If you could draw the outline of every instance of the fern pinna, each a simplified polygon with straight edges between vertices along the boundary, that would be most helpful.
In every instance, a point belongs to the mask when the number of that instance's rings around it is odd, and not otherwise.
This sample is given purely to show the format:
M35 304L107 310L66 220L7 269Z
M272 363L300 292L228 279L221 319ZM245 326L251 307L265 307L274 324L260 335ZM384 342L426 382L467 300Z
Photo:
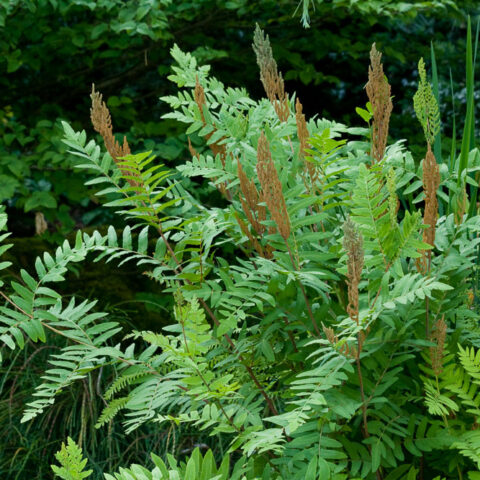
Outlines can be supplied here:
M121 418L127 435L148 421L160 430L188 424L212 440L227 439L228 449L222 462L196 450L184 461L167 456L168 465L153 454L153 469L136 465L104 478L267 479L366 479L431 478L437 474L453 478L478 478L480 439L476 432L480 398L477 394L480 333L469 296L475 270L480 217L474 216L461 222L451 214L438 217L437 189L441 181L433 160L425 182L402 143L385 146L392 103L378 52L373 48L368 92L373 101L374 133L318 118L305 119L299 100L286 93L267 38L257 29L255 46L269 100L253 101L243 89L227 88L191 55L173 47L173 80L180 89L178 94L161 98L172 108L166 117L186 125L190 158L174 169L163 166L151 152L132 154L126 140L122 146L115 140L110 115L101 95L93 89L91 117L96 131L102 135L106 150L64 122L65 142L79 160L76 167L92 173L88 185L126 222L122 232L110 226L106 232L78 233L74 245L66 241L56 252L36 259L35 272L20 271L20 278L0 287L4 302L0 309L0 338L5 349L22 349L26 342L49 342L52 336L62 336L66 345L51 357L32 399L26 406L23 421L33 422L73 383L108 365L116 376L102 395L106 405L96 424L99 429ZM97 309L94 300L63 299L51 284L63 281L73 265L93 259L136 264L175 299L168 328L128 332ZM414 104L430 145L437 129L438 117L432 106L425 71L421 63L421 86ZM80 452L73 440L60 452L55 473L63 478L88 478ZM200 203L193 189L199 177L224 198L220 207ZM0 213L0 228L6 225L6 213Z

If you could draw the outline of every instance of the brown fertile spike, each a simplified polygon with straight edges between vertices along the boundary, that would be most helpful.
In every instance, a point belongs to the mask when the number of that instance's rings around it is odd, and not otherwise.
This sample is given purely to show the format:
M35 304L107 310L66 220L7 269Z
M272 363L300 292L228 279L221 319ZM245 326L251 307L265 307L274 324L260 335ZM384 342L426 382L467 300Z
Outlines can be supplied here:
M243 210L249 222L257 233L260 234L260 233L257 228L257 222L255 218L255 214L249 207L247 203L244 198L240 195L240 199L242 207Z
M270 44L268 35L265 36L264 32L260 28L257 23L254 36L253 48L257 58L257 63L260 69L260 77L265 90L269 99L275 98L277 90L275 81L278 77L278 71L276 62L273 56L273 53Z
M106 148L114 160L117 161L118 157L126 156L131 153L125 136L122 146L117 142L113 134L113 130L110 113L100 93L95 91L94 85L92 85L92 92L91 94L92 106L90 110L92 124L95 130L103 137Z
M120 156L125 156L131 154L131 151L127 141L126 136L124 136L123 141L123 145L121 151L122 155Z
M348 257L347 264L347 269L348 301L347 312L352 320L359 324L359 285L364 262L363 239L361 234L352 220L348 217L343 226L344 236L343 245Z
M261 245L258 241L251 233L248 227L245 223L235 211L235 217L242 231L248 238L250 242L261 257L265 257L264 252Z
M286 122L290 114L290 111L288 103L288 99L287 95L284 90L284 81L280 73L277 79L272 79L272 89L275 88L277 93L276 94L276 98L270 100L274 107L276 113L281 122Z
M429 225L429 227L424 231L423 240L433 246L435 239L436 224L438 213L438 209L437 190L440 184L440 178L439 167L429 144L427 152L423 165L423 183L425 194L425 201L424 224Z
M290 222L280 180L271 156L268 142L263 131L258 142L257 153L257 173L262 189L263 197L266 204L282 238L286 241L290 235Z
M203 88L199 82L198 75L196 78L196 82L194 92L194 98L197 105L199 109L202 121L205 125L205 119L204 115L203 108L206 104L206 102L205 93Z
M305 155L305 151L309 146L307 142L310 135L306 123L305 116L303 113L303 107L301 103L297 97L296 102L296 118L297 130L298 138L300 142L300 154L303 158Z
M107 131L111 131L112 129L111 119L109 111L105 104L102 100L102 94L96 92L94 84L92 84L92 91L90 96L92 103L90 111L91 119L93 126L96 131L101 134Z
M253 48L257 58L257 63L260 69L260 77L268 98L273 106L281 122L287 122L290 112L288 102L288 97L285 92L283 77L278 71L277 65L271 48L268 35L265 36L264 33L257 24L254 34L254 39Z
M106 148L110 155L117 164L120 158L132 154L125 135L123 139L123 145L120 145L114 136L110 113L100 93L95 91L94 85L92 85L91 99L92 103L90 114L93 127L103 138ZM138 183L131 179L127 179L128 183L133 186L138 185ZM123 171L122 169L122 175L127 176L132 176L131 172Z
M437 321L435 325L435 328L430 337L430 340L436 344L436 346L430 348L430 356L432 367L434 374L438 377L442 373L443 369L444 346L445 342L447 326L445 322L443 317Z
M218 154L220 159L223 166L224 167L225 167L227 154L226 148L224 144L219 144L216 142L209 145L209 146L215 158ZM209 139L214 132L211 133L206 136L207 140Z
M191 142L190 137L188 137L188 145L189 151L192 156L192 157L199 158L199 154L198 153L193 146Z
M458 194L456 202L456 209L454 213L454 220L456 225L460 225L463 221L463 219L467 206L467 196L466 191L464 186L463 186Z
M303 113L303 107L301 103L297 97L296 104L296 116L297 132L298 138L300 142L300 156L305 158L306 154L306 150L311 146L308 143L308 139L310 136L307 126L305 116ZM316 166L311 162L305 161L305 169L308 173L310 177L312 183L315 183L318 178L318 172Z
M240 198L242 205L242 207L250 223L258 235L262 235L265 231L265 226L261 223L265 218L264 208L259 206L260 201L260 197L253 180L248 179L242 167L241 162L237 160L238 175L240 182L240 192L241 190Z
M428 226L423 233L423 241L434 247L436 229L436 225L438 213L438 207L437 190L440 184L440 179L439 167L429 144L423 164L423 185L425 196L425 203L423 223ZM428 272L431 258L431 250L426 251L421 251L422 256L416 259L416 267L419 272L425 274Z
M347 343L345 343L339 347L338 346L339 341L337 336L332 328L323 326L323 331L326 337L329 342L333 347L338 349L341 353L350 358L356 358L358 350L353 346L351 346Z
M370 54L371 65L370 63L368 74L369 79L366 85L366 91L372 107L373 113L372 136L372 156L377 163L381 161L385 152L388 136L390 118L393 107L391 96L391 87L386 79L381 61L382 54L378 52L374 42Z
M266 208L259 204L264 202L263 196L262 192L258 192L253 180L248 179L242 167L241 162L237 160L238 175L240 182L240 199L243 210L250 224L253 228L257 235L262 236L267 229L263 223L266 218ZM272 258L273 254L273 250L270 246L262 247L256 238L252 236L247 226L243 227L240 218L236 215L242 230L249 238L254 247L261 256L265 258Z
M240 183L240 189L244 196L248 205L251 210L256 210L259 202L259 195L253 180L249 180L246 175L244 171L240 161L237 161L237 167L238 175Z
M422 274L424 275L427 273L428 269L427 255L426 255L425 251L421 251L421 256L415 259L415 263L417 271Z
M265 205L259 205L257 210L258 220L261 224L262 223L266 220L266 215L267 211ZM265 203L263 192L259 191L259 203Z

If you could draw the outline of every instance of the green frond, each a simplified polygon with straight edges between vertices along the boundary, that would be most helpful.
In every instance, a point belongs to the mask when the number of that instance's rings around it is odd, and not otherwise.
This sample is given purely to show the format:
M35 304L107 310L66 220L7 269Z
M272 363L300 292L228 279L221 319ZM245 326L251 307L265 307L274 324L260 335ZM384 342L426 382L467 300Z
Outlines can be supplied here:
M438 104L431 85L427 79L423 58L421 58L418 65L419 79L419 84L418 89L413 99L415 112L423 128L426 140L428 144L433 145L436 137L440 130L440 116Z
M382 173L380 169L374 167L367 169L365 165L361 164L358 171L358 175L352 197L352 219L358 224L364 240L364 246L365 250L371 252L371 257L366 257L365 262L367 266L376 266L382 263L387 263L387 257L386 244L390 234L390 224L388 210L388 192L382 179Z
M434 385L429 382L425 382L425 388L426 392L425 403L427 407L430 414L444 417L449 415L453 412L457 412L459 408L458 404L451 399L445 395L443 395L436 389Z
M479 384L474 382L469 374L462 367L458 367L452 371L448 378L448 383L445 384L445 388L456 395L460 400L466 412L474 415L477 422L480 420L480 399Z
M12 244L8 244L2 245L1 244L11 234L8 232L2 233L0 235L0 257L10 248L12 247ZM7 214L2 211L2 207L0 205L0 232L1 232L7 228L7 218L8 220ZM0 261L0 271L5 269L9 267L12 263L8 261ZM0 288L5 284L0 278ZM1 362L1 356L0 359Z
M224 167L219 156L205 155L200 154L198 157L193 157L191 161L187 161L183 165L179 165L177 168L184 176L189 177L201 176L210 180L212 180L214 185L219 185L226 182L237 181L236 168L236 164L227 158Z
M183 462L179 463L170 455L168 455L168 465L159 457L154 454L151 455L154 467L151 471L141 465L133 465L128 468L121 468L119 472L112 474L105 474L105 480L169 480L173 479L192 480L229 480L232 478L241 478L237 476L231 477L229 470L230 465L229 456L226 455L220 465L217 467L212 451L208 450L203 456L198 448L195 448L190 456L186 458ZM245 463L241 458L235 465L233 470L240 472ZM254 480L252 476L249 477L244 480Z
M88 478L92 474L92 470L84 471L87 461L88 460L83 458L82 449L69 437L67 441L67 446L63 443L60 451L55 456L61 467L53 465L51 467L56 476L57 476L64 480L82 480Z
M475 464L476 468L480 469L480 431L476 430L463 433L452 445L452 448L458 449L460 453L464 456L468 458Z
M124 389L128 386L133 385L137 383L144 377L151 374L142 364L137 366L133 366L119 376L105 392L104 395L105 400L109 401L119 392ZM132 373L130 373L132 369L137 369Z
M480 349L476 350L472 347L463 347L459 344L459 358L461 363L465 370L472 379L476 384L480 385Z
M382 308L389 309L394 309L399 304L410 304L415 303L416 299L423 300L426 298L433 298L433 291L446 291L454 289L451 286L437 281L433 278L424 277L419 274L407 274L398 279L396 279L394 287L389 294L389 298L383 303Z
M99 428L108 423L118 414L118 412L124 409L129 399L128 395L127 397L117 398L110 401L108 405L104 408L94 427Z

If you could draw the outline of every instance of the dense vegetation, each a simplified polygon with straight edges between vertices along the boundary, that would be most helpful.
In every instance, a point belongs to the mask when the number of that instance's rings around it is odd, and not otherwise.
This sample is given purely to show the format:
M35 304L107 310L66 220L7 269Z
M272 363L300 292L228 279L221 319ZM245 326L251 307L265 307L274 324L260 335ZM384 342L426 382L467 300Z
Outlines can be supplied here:
M480 158L475 142L475 63L478 34L465 19L466 57L451 84L464 121L446 116L444 62L465 56L465 43L446 55L447 42L402 52L395 49L409 41L402 30L388 47L385 40L397 25L418 31L431 21L442 30L441 12L462 20L470 5L451 2L302 2L293 22L282 17L293 14L292 2L228 2L212 12L213 1L182 2L183 8L166 1L139 1L125 9L117 0L14 2L0 8L0 24L10 36L4 43L4 90L22 92L3 109L0 186L5 206L0 207L0 353L1 357L0 471L7 478L130 479L419 479L480 479L480 341L478 281L480 219L478 197ZM136 315L102 300L97 283L87 292L80 287L96 265L115 264L104 289L124 271L133 276L132 288L143 292L134 300L148 306L157 316ZM345 51L349 72L315 69L312 58L327 59L326 48L346 41L332 26L348 21L346 38L360 27L365 34ZM58 246L30 260L23 269L12 253L7 224L16 236L37 233ZM337 113L343 122L323 118L333 107L311 103L303 84L335 84L322 99L334 106L350 89L363 95L347 115L349 101ZM242 52L252 44L253 19L274 19L271 39L290 42L310 59L280 50L279 63L287 66L282 77L268 36L256 25L251 55ZM405 54L415 55L415 78L403 84L383 72L399 69ZM294 37L314 30L320 17L333 29L330 36L317 29L314 44ZM384 29L373 47L364 21L380 10L371 22ZM158 49L183 36L181 25L192 27L181 46ZM35 89L33 74L44 70L39 91ZM85 106L87 78L96 81ZM222 39L208 29L213 25L226 29ZM65 99L54 90L66 81ZM92 130L82 130L89 110ZM51 89L55 93L47 102L40 92ZM67 74L63 60L68 55L73 61ZM400 137L410 131L412 148ZM161 96L161 107L152 106L155 95Z
M476 1L430 0L426 1L370 0L337 0L333 2L284 0L250 1L198 0L175 2L168 0L138 0L125 6L122 0L12 0L0 3L0 196L11 214L10 226L16 237L29 237L41 232L45 240L62 243L64 236L84 226L110 224L116 220L91 197L81 174L71 175L73 159L62 142L61 119L82 128L88 123L88 95L92 82L103 92L114 117L117 131L126 133L131 146L144 150L152 150L170 166L185 162L188 154L185 135L176 122L158 120L168 109L157 97L175 93L166 78L171 64L169 51L174 41L200 61L212 63L217 79L236 87L246 87L254 98L260 98L262 93L250 44L254 24L267 25L276 58L282 70L289 91L296 91L304 100L305 113L310 117L317 114L353 125L361 124L354 108L365 103L361 79L370 46L374 41L389 57L388 75L396 95L396 115L391 126L396 138L407 138L418 146L422 142L411 122L411 98L415 90L414 73L419 56L429 57L430 41L434 40L437 53L441 95L449 135L452 119L449 85L449 67L463 64L465 14L476 8ZM464 73L455 69L452 74L458 109L465 104ZM302 12L304 21L310 16L310 29L301 28Z

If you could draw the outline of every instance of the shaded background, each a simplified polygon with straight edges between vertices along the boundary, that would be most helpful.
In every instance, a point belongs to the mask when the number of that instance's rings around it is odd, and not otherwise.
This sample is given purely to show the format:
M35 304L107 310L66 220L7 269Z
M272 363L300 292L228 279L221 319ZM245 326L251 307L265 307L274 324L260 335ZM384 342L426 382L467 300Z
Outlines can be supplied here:
M166 110L159 97L175 91L167 78L171 62L169 50L175 41L184 50L194 52L199 61L212 64L212 73L226 84L246 87L254 98L262 96L263 92L251 44L255 22L259 23L270 36L274 54L285 79L287 92L298 92L308 116L316 114L351 124L363 124L354 107L366 105L363 87L367 79L368 52L373 41L384 54L385 71L392 86L395 104L391 132L392 139L405 138L414 146L422 143L411 100L416 87L416 66L420 56L430 59L430 41L434 42L438 61L444 129L448 136L452 115L449 75L451 67L458 111L465 101L463 64L466 14L477 15L476 1L453 2L449 0L419 2L334 0L299 3L295 0L232 1L200 0L174 2L167 0L100 0L96 1L80 0L2 0L0 5L0 201L6 204L11 215L10 226L16 236L30 237L35 233L35 211L45 214L49 228L43 238L59 242L76 227L107 224L114 220L104 209L100 209L84 187L82 175L71 175L72 160L60 140L62 135L58 120L63 119L92 135L89 117L89 94L92 82L103 93L111 112L116 133L126 133L134 150L153 149L163 161L172 166L186 158L185 137L174 122L159 120ZM309 4L310 28L301 27L302 3Z

